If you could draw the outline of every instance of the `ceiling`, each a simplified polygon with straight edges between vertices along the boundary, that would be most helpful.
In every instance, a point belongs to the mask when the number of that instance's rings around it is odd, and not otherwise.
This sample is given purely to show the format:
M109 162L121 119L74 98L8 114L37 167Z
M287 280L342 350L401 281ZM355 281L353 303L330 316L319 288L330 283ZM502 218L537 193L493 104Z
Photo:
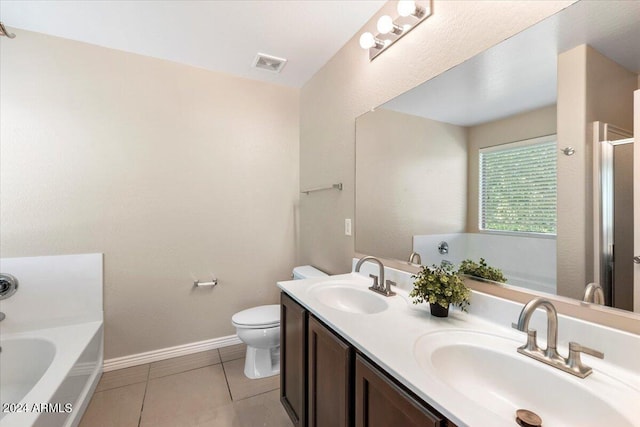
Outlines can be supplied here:
M142 1L120 0L116 1L94 0L0 0L0 20L19 37L19 29L28 30L227 73L243 77L300 88L383 6L385 0L236 0L150 0ZM288 62L280 74L253 68L252 64L257 52L288 59Z
M588 44L629 70L636 72L640 70L640 1L597 2L582 0L553 16L384 104L383 108L462 126L473 126L556 103L557 87L557 55L581 44Z

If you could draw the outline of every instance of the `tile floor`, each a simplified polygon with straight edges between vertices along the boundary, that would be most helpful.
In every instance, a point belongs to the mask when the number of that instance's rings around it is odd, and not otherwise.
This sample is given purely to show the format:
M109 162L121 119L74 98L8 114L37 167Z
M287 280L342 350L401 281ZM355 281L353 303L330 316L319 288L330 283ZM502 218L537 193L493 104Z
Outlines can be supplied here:
M291 423L279 400L279 376L255 380L251 380L243 376L245 345L238 345L104 373L79 427L157 427L208 426L215 427L291 427Z

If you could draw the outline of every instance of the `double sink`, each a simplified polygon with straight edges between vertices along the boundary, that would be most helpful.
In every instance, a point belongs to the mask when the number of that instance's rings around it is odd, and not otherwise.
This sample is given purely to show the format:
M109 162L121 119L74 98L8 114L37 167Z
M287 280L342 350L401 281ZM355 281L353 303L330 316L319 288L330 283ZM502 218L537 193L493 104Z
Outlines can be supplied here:
M430 390L425 390L423 396L433 399L430 403L444 411L462 425L516 425L515 414L518 409L531 410L541 418L543 426L593 426L608 425L622 427L640 426L640 416L637 411L640 404L640 389L625 382L624 371L613 368L607 373L607 363L600 362L591 376L581 379L519 354L516 350L527 337L521 333L521 339L506 327L487 328L487 322L480 321L482 327L470 320L474 316L462 315L450 320L430 318L425 312L417 314L406 293L401 291L397 296L388 298L367 290L367 280L353 273L313 283L296 298L345 334L357 335L357 327L345 323L368 325L368 335L377 329L370 324L391 323L405 324L404 317L424 319L427 332L418 335L407 326L413 345L412 368L405 370L392 366L395 359L401 364L401 357L381 355L379 361L392 372L399 372L400 380L422 389L427 383ZM364 338L344 336L365 351L369 350ZM456 410L462 407L464 416L456 417ZM379 339L384 340L384 331ZM370 355L376 356L375 349Z

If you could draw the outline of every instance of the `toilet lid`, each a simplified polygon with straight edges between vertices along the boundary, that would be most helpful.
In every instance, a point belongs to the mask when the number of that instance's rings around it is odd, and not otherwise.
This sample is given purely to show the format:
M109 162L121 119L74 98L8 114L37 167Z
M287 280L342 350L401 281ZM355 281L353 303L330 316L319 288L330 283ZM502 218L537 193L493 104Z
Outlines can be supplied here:
M271 327L278 326L280 322L280 305L264 305L251 308L238 312L232 316L232 323L237 326L254 327Z

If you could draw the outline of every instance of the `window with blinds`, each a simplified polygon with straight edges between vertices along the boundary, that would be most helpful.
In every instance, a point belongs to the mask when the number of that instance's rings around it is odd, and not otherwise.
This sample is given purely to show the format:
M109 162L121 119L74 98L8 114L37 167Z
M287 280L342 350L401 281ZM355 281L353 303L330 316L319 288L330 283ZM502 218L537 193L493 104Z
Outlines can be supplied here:
M557 148L556 135L547 136L483 149L479 151L480 171L480 230L491 231L537 233L556 235L557 226Z

